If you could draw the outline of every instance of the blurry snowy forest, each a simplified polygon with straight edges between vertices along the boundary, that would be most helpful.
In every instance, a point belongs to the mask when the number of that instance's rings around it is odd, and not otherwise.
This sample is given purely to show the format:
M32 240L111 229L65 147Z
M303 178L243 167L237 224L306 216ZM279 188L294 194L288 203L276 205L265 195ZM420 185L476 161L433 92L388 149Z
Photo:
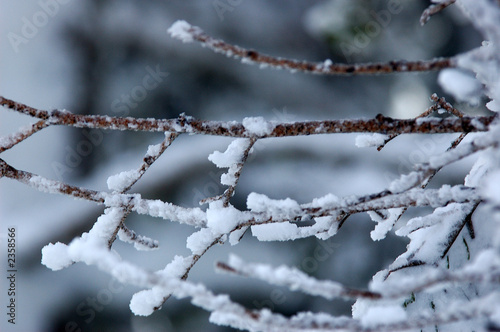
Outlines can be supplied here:
M500 2L493 0L436 1L450 6L417 0L226 1L132 1L95 0L79 1L44 0L18 3L3 1L1 17L0 112L0 210L2 249L10 226L17 228L17 324L0 321L1 331L230 331L236 328L251 330L405 330L443 331L500 329L499 177L498 125L487 126L500 109ZM358 63L387 63L393 60L419 61L444 58L448 69L407 72L408 63L390 63L391 73L372 75L328 75L339 62L348 74L359 69ZM166 130L149 131L118 130L113 118L100 118L102 126L77 115L169 119ZM378 127L366 133L335 134L324 120L357 119ZM272 68L262 54L310 62L301 69ZM308 134L294 135L280 127L319 120ZM246 48L243 61L233 60L233 44ZM394 135L407 124L422 134ZM428 110L426 116L396 127L392 119L414 119ZM136 129L142 126L125 121L122 129ZM426 8L431 15L421 24L420 18ZM228 134L222 135L214 129L218 125ZM72 113L76 122L63 122ZM39 120L38 127L22 127ZM196 119L210 121L197 126Z

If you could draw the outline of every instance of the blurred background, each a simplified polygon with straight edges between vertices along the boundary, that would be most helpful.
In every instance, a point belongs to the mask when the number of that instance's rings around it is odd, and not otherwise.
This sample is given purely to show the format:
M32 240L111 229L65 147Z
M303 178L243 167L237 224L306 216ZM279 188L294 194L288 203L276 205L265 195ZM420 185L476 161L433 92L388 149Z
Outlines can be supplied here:
M202 119L240 121L247 116L262 116L268 120L287 121L372 117L379 113L404 119L416 116L430 106L429 97L433 92L446 96L437 84L437 73L410 74L361 77L330 77L287 72L246 65L193 44L184 44L167 36L166 30L180 18L228 42L273 55L313 61L358 62L429 59L438 56L450 56L477 47L482 40L453 5L421 27L418 19L430 1L342 0L303 1L221 0L208 1L64 0L16 1L0 0L0 95L42 109L67 109L75 113L141 117L172 118L182 113ZM1 318L0 331L231 331L208 323L208 313L183 300L171 299L151 317L136 317L128 310L129 299L140 289L120 284L95 268L78 264L54 273L40 264L42 247L50 242L68 242L90 228L104 208L87 202L37 192L11 180L0 179L0 213L2 241L2 267L7 226L17 227L17 287L18 321L14 327ZM384 189L391 180L411 170L412 165L444 150L456 135L398 137L379 153L373 148L357 149L354 135L341 135L260 140L246 165L232 203L239 209L246 209L246 196L253 191L278 199L290 197L303 204L331 192L338 196L367 194ZM288 316L298 311L319 311L350 316L351 301L330 302L252 280L214 273L214 262L225 261L231 252L249 261L294 266L318 278L335 280L353 287L366 288L373 274L384 268L403 251L407 242L392 235L380 242L373 242L368 235L375 225L366 214L350 217L337 236L328 240L306 239L283 243L257 242L249 231L237 247L227 244L211 249L193 269L188 279L204 283L216 293L224 293L251 309L267 307ZM106 191L106 178L113 174L138 167L149 145L161 142L162 134L49 127L0 156L14 167L68 183ZM224 151L232 139L215 137L181 135L132 190L148 198L157 198L188 207L197 206L201 199L222 193L225 188L218 183L224 170L218 169L206 159L215 150ZM116 241L114 247L122 257L153 270L163 269L175 255L190 255L184 241L195 229L166 221L132 214L126 224L138 233L160 240L160 249L152 252L137 252L129 245ZM2 137L35 120L1 109L0 133ZM432 183L460 183L470 162L466 159L442 172ZM459 103L454 105L474 115L482 111ZM426 211L410 209L404 219ZM6 301L6 287L2 287L1 298Z

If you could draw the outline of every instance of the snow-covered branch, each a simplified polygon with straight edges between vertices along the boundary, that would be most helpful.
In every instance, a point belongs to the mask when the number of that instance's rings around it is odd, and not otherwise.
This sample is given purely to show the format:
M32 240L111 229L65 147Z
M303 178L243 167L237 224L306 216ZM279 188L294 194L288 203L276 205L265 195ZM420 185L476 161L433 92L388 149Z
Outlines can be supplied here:
M459 324L471 330L497 329L500 325L499 293L500 275L499 235L500 127L497 116L471 116L434 94L430 97L434 104L413 119L395 119L380 114L371 119L355 119L287 122L266 120L262 117L246 117L241 122L199 120L184 114L172 119L141 118L75 114L65 110L41 110L0 96L0 106L34 118L38 121L0 139L0 154L47 127L59 126L166 133L161 143L149 146L138 166L108 177L108 191L90 189L51 179L12 166L4 156L0 161L0 179L9 178L42 192L63 195L104 205L105 209L90 229L68 243L50 243L42 249L42 263L52 270L59 270L80 262L95 266L124 283L142 288L131 298L130 309L137 315L149 315L160 308L168 298L190 298L193 304L210 312L210 322L253 331L328 331L339 330L362 331L397 331L429 328L439 330L444 325L452 330ZM377 223L370 237L376 241L383 240L390 231L409 240L406 250L375 275L366 290L349 287L333 280L321 280L294 267L246 262L231 254L228 263L218 262L218 271L252 278L330 300L338 298L355 301L352 318L328 313L300 312L288 317L267 309L251 310L231 300L228 295L216 295L204 285L192 283L187 278L194 267L210 249L219 244L237 245L248 231L259 241L290 241L310 237L323 240L336 236L350 216L366 213ZM356 144L360 147L377 146L379 150L403 134L432 134L459 133L442 152L427 155L387 185L366 193L339 197L334 191L303 203L290 198L272 199L256 191L246 195L246 209L233 201L252 153L258 154L257 143L263 139L338 133L382 134L358 137ZM318 63L274 57L226 43L183 21L177 21L168 31L170 35L185 42L196 41L216 52L261 66L328 75L417 72L447 69L438 80L445 90L460 100L460 95L484 92L489 99L484 106L494 112L500 111L500 5L494 0L437 0L423 12L421 19L422 24L452 4L463 10L487 41L476 49L453 57L421 61L356 64L335 64L328 60ZM216 166L227 170L220 178L220 184L227 187L223 193L203 196L199 207L186 207L157 199L146 199L138 193L129 192L151 167L182 134L223 136L234 138L224 152L216 151L205 156ZM116 239L131 244L138 250L157 250L162 240L140 235L126 225L126 219L133 213L161 218L191 227L192 233L186 238L187 256L176 255L155 273L123 259L114 246ZM472 161L458 183L455 179L434 186L434 176L467 158ZM471 71L476 77L450 82L460 76L454 71ZM425 207L406 219L401 216L411 207ZM438 118L432 116L435 112L448 114ZM483 95L474 95L474 100L484 100Z

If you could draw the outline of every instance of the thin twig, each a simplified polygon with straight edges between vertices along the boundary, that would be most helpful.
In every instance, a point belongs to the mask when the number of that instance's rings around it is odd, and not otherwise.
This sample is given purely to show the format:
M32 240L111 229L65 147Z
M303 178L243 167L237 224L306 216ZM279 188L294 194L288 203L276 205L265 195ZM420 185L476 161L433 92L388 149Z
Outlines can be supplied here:
M49 126L46 120L41 120L31 125L28 127L20 128L17 132L6 137L0 138L0 153L5 151L11 148L19 143L23 141L35 133Z
M425 111L416 117L415 119L427 117L431 115L434 112L441 108L445 110L449 113L454 115L461 119L465 115L460 111L452 106L452 105L446 101L444 97L439 98L435 93L429 98L436 103L432 105ZM390 135L382 144L377 147L378 152L389 142L401 134L397 133Z
M191 25L184 21L178 21L168 30L172 37L188 42L195 40L207 47L218 53L222 53L230 57L241 59L243 63L254 63L263 66L268 66L279 69L286 69L293 72L298 71L309 73L328 75L362 75L385 74L399 72L422 72L439 70L456 66L456 58L439 58L426 61L392 61L384 63L349 64L333 63L329 60L317 63L283 58L266 55L253 50L247 49L227 43L223 40L214 38L205 33L201 28Z
M442 0L440 3L431 5L426 9L423 12L420 18L420 23L422 26L426 24L429 21L430 17L438 13L447 7L456 2L456 0Z
M139 176L134 179L127 187L122 190L122 194L123 193L127 192L143 175L155 161L159 158L178 136L178 133L165 133L166 137L160 144L158 150L153 154L146 154L144 158L143 157L143 162L139 168L138 171Z
M183 274L180 279L183 280L187 280L188 277L191 270L194 266L205 253L216 244L220 243L221 239L222 239L223 235L220 235L215 237L214 241L213 241L199 254L192 255L191 258L192 259L189 266L185 269ZM171 294L168 295L163 297L163 298L158 305L154 307L155 311L159 310L163 305L171 296Z
M166 137L160 144L159 148L152 154L147 153L145 157L143 158L143 162L139 168L138 167L137 175L127 186L120 191L121 195L122 194L126 193L143 175L149 168L163 153L172 143L179 134L173 133L165 133ZM112 245L115 240L119 230L121 229L129 235L128 239L133 242L139 242L142 238L138 236L132 231L127 228L124 223L131 211L129 208L123 208L126 209L121 221L115 230L112 237L108 240L108 247L110 250Z

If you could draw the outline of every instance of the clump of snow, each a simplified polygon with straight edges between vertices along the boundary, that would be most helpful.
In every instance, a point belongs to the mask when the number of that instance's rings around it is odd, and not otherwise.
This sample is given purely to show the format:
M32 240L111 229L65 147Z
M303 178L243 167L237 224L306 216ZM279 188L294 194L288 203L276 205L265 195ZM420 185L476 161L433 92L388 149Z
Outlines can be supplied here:
M244 151L248 146L248 140L243 138L237 139L232 141L228 147L225 152L222 153L218 151L216 151L209 155L208 159L212 162L219 168L225 168L230 167L234 164L241 162L242 155L242 151Z
M97 220L89 232L90 236L101 239L107 242L111 238L122 219L125 213L123 209L119 208L107 208L101 216Z
M322 197L316 198L313 199L310 205L312 207L319 207L323 209L332 209L336 207L338 207L341 202L339 198L335 195L331 193L328 194Z
M438 81L444 91L450 94L459 101L467 102L472 105L476 105L479 103L482 93L482 85L474 76L469 73L459 69L444 69L439 73Z
M355 145L360 148L365 147L370 147L379 146L383 144L390 137L388 136L383 134L375 133L373 134L362 134L357 136L355 141Z
M157 144L153 145L149 145L147 151L146 156L158 156L160 153L162 148L162 144Z
M229 233L232 230L244 219L243 213L232 206L224 207L222 201L216 201L210 203L208 208L206 212L207 220L207 225L213 232L221 234Z
M299 204L294 200L288 198L281 200L275 200L271 199L265 195L256 193L250 193L247 198L247 207L250 211L261 213L265 213L275 218L280 219L287 219L294 215L300 213L301 209Z
M168 264L167 265L164 270L159 273L161 274L170 277L179 278L183 276L188 269L192 263L192 261L191 257L184 257L179 255L175 255L174 259Z
M199 255L203 253L210 244L214 241L217 234L213 233L212 229L208 228L203 228L193 233L187 238L187 242L186 244L187 248L191 250L194 255Z
M271 122L267 121L262 117L245 117L242 123L246 130L247 130L248 134L253 135L261 136L268 135L274 130L275 126L276 125Z
M54 271L60 270L71 265L73 262L68 253L68 246L60 242L58 242L55 244L50 243L42 248L42 258L41 263Z
M124 171L114 175L110 176L107 180L107 184L109 189L114 191L115 192L123 192L125 188L126 188L137 179L140 175L138 171L136 170L131 170L127 171Z
M129 306L132 312L136 315L143 316L147 316L151 315L154 311L154 309L158 304L163 302L164 293L160 287L153 287L153 289L140 291L134 294L130 302Z
M279 223L273 223L267 224L255 225L251 227L252 235L256 237L260 241L286 241L296 237L297 235L298 229L297 225L287 222L283 222Z
M374 327L378 325L382 325L394 323L402 322L407 320L407 315L405 311L401 305L391 305L389 306L385 306L369 307L367 311L361 319L361 323L365 328Z
M235 175L238 170L238 164L242 162L244 151L249 148L250 140L248 139L241 138L232 141L224 153L216 151L209 155L208 159L212 162L219 168L229 168L228 172L223 174L221 177L221 182L223 185L234 186L236 183L236 175Z
M172 37L180 40L185 43L193 42L194 41L193 37L189 32L189 30L193 28L190 24L183 20L177 20L167 31Z

